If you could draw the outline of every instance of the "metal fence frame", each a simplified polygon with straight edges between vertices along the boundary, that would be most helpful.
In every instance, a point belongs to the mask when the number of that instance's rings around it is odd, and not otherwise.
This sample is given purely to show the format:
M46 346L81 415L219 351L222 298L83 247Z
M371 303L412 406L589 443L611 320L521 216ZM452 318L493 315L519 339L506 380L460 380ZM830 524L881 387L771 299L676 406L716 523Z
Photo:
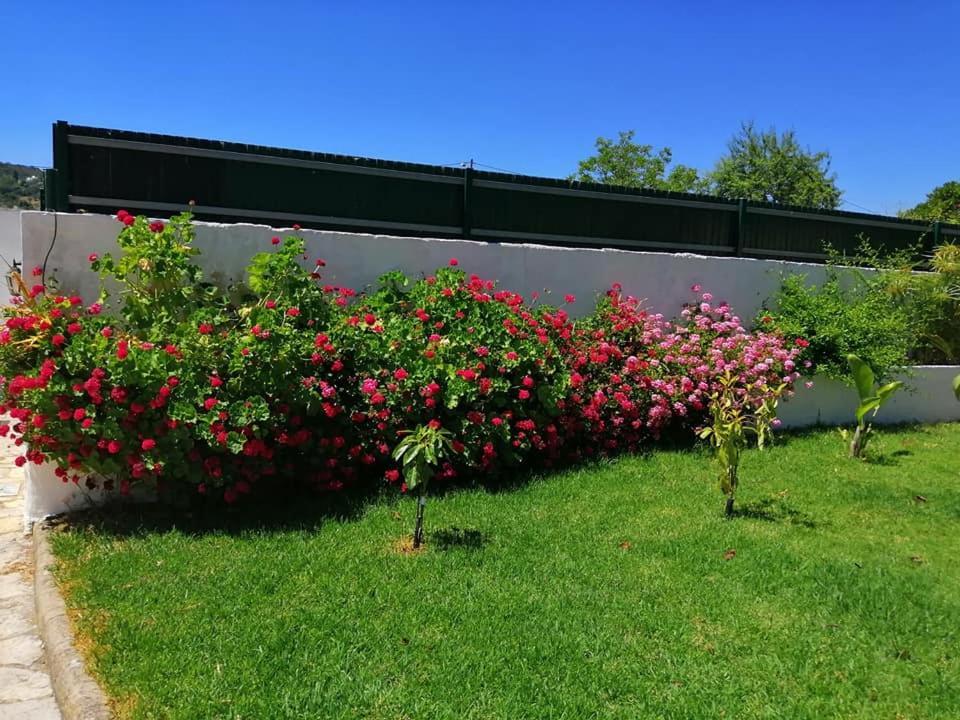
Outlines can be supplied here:
M44 206L49 210L113 212L120 208L156 215L192 209L198 219L262 223L389 234L467 238L495 242L524 242L818 261L825 260L824 242L851 253L863 235L890 249L921 243L925 251L945 241L960 239L960 226L849 212L813 209L699 195L640 190L590 183L418 164L71 125L61 120L53 125L53 169L46 172Z

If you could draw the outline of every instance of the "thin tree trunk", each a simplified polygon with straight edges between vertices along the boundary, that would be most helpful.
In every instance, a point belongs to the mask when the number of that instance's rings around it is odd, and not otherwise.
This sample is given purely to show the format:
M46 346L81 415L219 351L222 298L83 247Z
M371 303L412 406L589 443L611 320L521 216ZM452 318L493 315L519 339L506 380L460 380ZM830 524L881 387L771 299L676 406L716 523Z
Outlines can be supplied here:
M734 513L734 495L729 495L726 500L725 510L725 514L727 518L732 518Z
M423 539L423 522L424 510L426 503L426 498L424 495L420 495L418 499L414 534L413 537L413 548L417 549L421 546Z

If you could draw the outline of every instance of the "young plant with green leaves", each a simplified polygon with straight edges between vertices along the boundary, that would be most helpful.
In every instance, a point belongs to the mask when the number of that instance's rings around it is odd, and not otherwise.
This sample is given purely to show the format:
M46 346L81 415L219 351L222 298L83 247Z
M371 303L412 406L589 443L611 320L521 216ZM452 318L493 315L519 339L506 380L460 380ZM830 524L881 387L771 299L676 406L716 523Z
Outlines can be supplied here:
M903 384L901 381L894 381L881 386L877 386L874 374L870 366L857 356L850 353L847 358L853 380L858 393L860 402L856 412L857 425L851 441L850 450L850 457L857 458L862 457L868 441L873 431L872 425L867 422L867 417L872 411L872 416L876 416L879 410Z
M400 465L407 490L413 491L417 498L417 508L413 540L413 548L418 550L423 540L423 519L428 483L435 473L438 465L454 450L452 433L441 427L438 421L431 421L406 435L394 450L393 457Z
M742 383L743 379L727 370L718 380L718 387L710 396L711 424L703 428L698 435L703 439L708 439L716 452L716 458L719 465L719 487L726 497L725 514L731 518L734 512L734 501L739 479L738 473L741 453L747 447L749 434L754 436L761 451L772 438L772 430L776 423L775 413L778 401L787 388L786 384L771 386L764 382Z

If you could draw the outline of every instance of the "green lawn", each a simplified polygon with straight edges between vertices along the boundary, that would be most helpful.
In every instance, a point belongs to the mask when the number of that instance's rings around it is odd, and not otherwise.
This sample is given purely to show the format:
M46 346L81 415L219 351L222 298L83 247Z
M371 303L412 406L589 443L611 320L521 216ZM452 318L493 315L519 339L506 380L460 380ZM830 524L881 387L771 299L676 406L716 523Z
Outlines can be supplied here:
M122 716L141 718L487 718L501 720L525 718L960 718L960 424L884 432L875 441L872 463L848 460L836 430L789 436L764 454L752 450L743 461L739 517L725 521L708 454L697 451L664 451L570 471L496 492L475 489L452 492L427 505L428 549L419 555L397 553L396 542L410 531L414 505L409 498L376 501L348 517L243 530L243 516L219 530L182 531L157 524L131 533L95 520L54 536L61 580L91 662Z

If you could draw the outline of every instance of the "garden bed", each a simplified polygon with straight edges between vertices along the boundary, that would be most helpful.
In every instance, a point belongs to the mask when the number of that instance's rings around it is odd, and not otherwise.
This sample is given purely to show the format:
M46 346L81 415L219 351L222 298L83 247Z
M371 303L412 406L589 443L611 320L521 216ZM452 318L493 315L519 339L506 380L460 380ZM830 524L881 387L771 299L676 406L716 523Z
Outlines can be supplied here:
M802 718L952 717L960 703L960 656L956 654L960 577L960 425L881 431L866 462L850 460L835 430L788 434L771 452L748 451L743 459L737 518L723 520L713 467L703 452L661 450L519 483L511 489L451 491L429 501L426 550L398 553L397 545L410 531L414 502L402 496L367 505L343 504L319 518L310 507L242 507L199 521L179 516L177 529L168 525L157 507L79 518L53 537L60 578L83 648L121 717L220 718L334 717L494 718L779 717Z

